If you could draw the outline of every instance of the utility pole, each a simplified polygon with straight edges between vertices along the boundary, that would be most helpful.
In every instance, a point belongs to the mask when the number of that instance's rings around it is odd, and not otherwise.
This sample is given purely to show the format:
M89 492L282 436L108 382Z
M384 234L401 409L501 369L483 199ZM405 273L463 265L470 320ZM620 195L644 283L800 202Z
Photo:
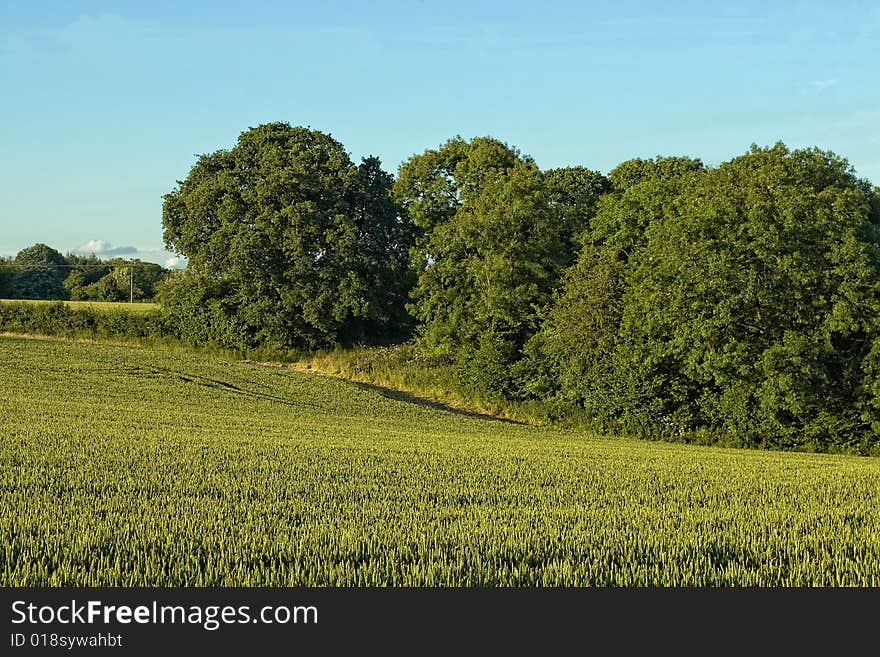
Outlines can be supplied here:
M130 276L130 303L133 303L133 266L129 266Z

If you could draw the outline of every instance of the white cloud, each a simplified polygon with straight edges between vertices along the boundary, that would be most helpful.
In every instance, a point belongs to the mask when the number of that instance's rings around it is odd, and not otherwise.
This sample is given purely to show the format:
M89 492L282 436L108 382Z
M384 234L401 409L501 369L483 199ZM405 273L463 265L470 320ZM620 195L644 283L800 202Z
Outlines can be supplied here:
M110 243L104 240L97 239L88 241L76 249L78 253L86 255L93 254L100 256L132 255L139 251L135 246L125 246L115 247Z
M90 240L78 248L77 251L81 253L102 253L110 244L103 240Z
M93 254L103 259L122 256L128 258L138 259L144 262L150 262L162 265L167 268L182 268L186 266L186 259L165 249L154 247L115 246L107 240L99 239L91 239L75 249L74 253L82 255L89 255Z

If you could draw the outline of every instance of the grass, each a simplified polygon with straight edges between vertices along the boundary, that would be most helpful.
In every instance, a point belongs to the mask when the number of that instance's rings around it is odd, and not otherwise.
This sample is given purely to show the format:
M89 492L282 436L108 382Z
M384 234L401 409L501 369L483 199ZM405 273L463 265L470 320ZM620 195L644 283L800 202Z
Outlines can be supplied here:
M469 410L530 424L543 425L551 424L548 404L539 401L520 402L498 397L489 397L475 390L464 390L457 378L454 365L439 359L426 358L410 343L381 347L363 346L322 350L293 357L290 366L297 371L326 374L356 382L372 384L407 392L419 397L436 401L453 408ZM555 425L570 425L577 420L570 409L565 409L567 417L562 421L554 414Z
M60 301L73 309L86 309L106 311L107 310L118 310L140 314L145 314L159 311L159 304L147 302L107 302L85 301ZM40 300L0 299L0 303L13 303L46 304L59 303L59 301Z
M880 462L876 458L737 450L609 438L488 418L382 387L190 353L158 352L135 346L0 337L0 495L0 586L112 586L647 585L775 585L880 586Z

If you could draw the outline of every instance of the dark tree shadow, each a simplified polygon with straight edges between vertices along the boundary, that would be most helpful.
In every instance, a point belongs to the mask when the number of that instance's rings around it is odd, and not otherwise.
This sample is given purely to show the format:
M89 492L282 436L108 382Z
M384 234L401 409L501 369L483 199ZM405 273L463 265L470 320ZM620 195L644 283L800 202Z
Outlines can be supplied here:
M206 387L224 390L233 393L256 399L268 401L292 407L297 407L308 406L320 409L320 405L312 402L306 402L301 400L293 401L281 396L259 391L249 390L224 381L194 374L185 375L178 372L174 372L177 378L184 381L198 384Z
M416 396L410 393L369 383L353 381L348 381L361 389L377 393L385 398L429 408L433 410L450 413L474 419L526 426L527 423L511 419L498 417L493 415L460 409L444 403Z
M125 367L109 370L114 372L146 378L163 378L174 379L213 389L225 391L233 394L293 407L300 407L307 406L315 408L320 408L319 404L298 399L294 401L282 396L261 391L244 388L229 382L193 373L183 373L169 368L155 367L144 368L140 367Z

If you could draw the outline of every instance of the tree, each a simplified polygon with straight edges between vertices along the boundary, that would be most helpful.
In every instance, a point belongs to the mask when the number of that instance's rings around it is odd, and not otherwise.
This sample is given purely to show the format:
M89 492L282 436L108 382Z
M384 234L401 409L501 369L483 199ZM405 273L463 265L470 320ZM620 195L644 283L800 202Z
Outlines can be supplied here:
M87 257L68 254L66 259L71 268L63 284L72 300L80 300L114 302L125 302L131 299L142 301L155 299L157 293L157 286L167 275L167 270L157 264L136 259L113 258L104 262L93 255Z
M538 313L549 301L563 271L574 259L580 234L589 226L599 197L611 188L605 176L584 167L559 168L542 175L530 157L492 137L479 137L467 142L456 136L438 148L413 157L401 166L394 194L422 231L417 251L421 265L419 279L413 294L412 313L420 320L418 348L432 355L457 361L461 383L489 392L514 395L522 349L538 326Z
M846 160L814 148L792 151L780 143L771 148L756 148L708 173L662 220L649 229L650 235L630 278L633 288L622 321L622 332L629 337L625 350L642 393L666 401L662 413L667 423L685 429L705 425L746 443L824 449L831 445L850 446L864 439L871 429L866 414L870 401L865 395L864 357L877 335L876 319L880 306L880 261L877 249L879 215L872 209L865 185L856 179Z
M16 298L33 299L67 299L67 292L61 283L67 275L66 262L61 253L42 243L38 243L32 246L22 250L17 254L13 263L16 271L12 287L12 296Z
M567 262L567 230L559 212L552 204L543 176L532 162L520 162L499 178L486 181L480 194L464 203L450 220L436 226L426 246L433 257L423 272L413 293L413 314L423 322L419 342L423 349L458 360L464 381L494 392L509 392L512 386L507 369L519 358L521 348L537 328L537 312L549 299Z
M374 157L355 167L341 144L325 133L282 123L269 123L242 132L234 148L201 156L178 187L164 197L163 220L165 245L188 258L189 276L175 278L175 285L191 286L213 308L218 308L241 329L234 333L235 347L263 345L287 348L311 348L361 340L382 340L400 329L403 301L408 290L408 250L412 242L412 228L391 200L391 180ZM169 294L170 299L192 298L188 294Z
M646 178L602 201L594 224L593 243L587 246L547 319L537 347L559 372L563 394L578 400L597 418L614 420L629 430L666 435L701 430L740 444L867 451L877 446L880 429L878 317L880 313L880 204L872 186L856 178L845 159L817 149L790 150L781 143L769 148L753 147L749 153L702 173L685 171L676 178Z
M563 220L574 244L589 227L596 210L596 206L601 196L611 191L612 187L610 180L600 173L581 166L555 168L544 172L544 179L550 195L550 203L559 208Z
M349 261L346 266L363 282L362 293L368 312L354 317L347 323L341 336L342 343L351 343L369 336L375 342L388 342L410 336L413 328L413 319L406 309L409 293L415 284L416 276L410 260L410 248L414 245L415 229L409 220L401 218L402 211L392 196L393 176L383 170L377 156L363 159L357 170L357 184L351 199L357 231L357 248L348 252Z
M683 177L690 173L703 170L704 166L700 159L683 156L659 156L651 159L634 158L621 163L610 172L608 177L614 188L619 191L627 189L647 179L658 179L663 180L679 178Z
M0 256L0 298L11 298L13 294L12 288L14 277L14 269L12 265L12 259Z
M95 283L110 272L110 268L94 254L84 256L68 253L65 257L65 261L69 265L67 277L63 280L63 284L68 293L68 297L73 300L89 300L90 298L85 291L88 286Z
M616 257L625 261L643 246L645 233L648 227L662 218L681 195L684 189L695 184L705 171L700 161L685 157L659 157L654 160L629 160L616 167L608 176L614 184L614 190L598 199L596 212L584 241L611 253Z
M438 226L452 219L461 205L479 195L485 183L495 180L519 162L530 162L531 158L521 155L519 151L492 137L477 137L467 141L456 135L436 149L429 149L418 155L413 156L400 166L397 179L394 184L394 197L426 237Z
M565 272L563 283L551 307L542 319L541 328L526 346L523 368L527 375L523 382L523 393L547 400L557 396L568 406L584 407L590 417L600 421L608 421L614 418L617 407L614 361L626 287L626 263L616 257L613 252L585 245L575 265Z

